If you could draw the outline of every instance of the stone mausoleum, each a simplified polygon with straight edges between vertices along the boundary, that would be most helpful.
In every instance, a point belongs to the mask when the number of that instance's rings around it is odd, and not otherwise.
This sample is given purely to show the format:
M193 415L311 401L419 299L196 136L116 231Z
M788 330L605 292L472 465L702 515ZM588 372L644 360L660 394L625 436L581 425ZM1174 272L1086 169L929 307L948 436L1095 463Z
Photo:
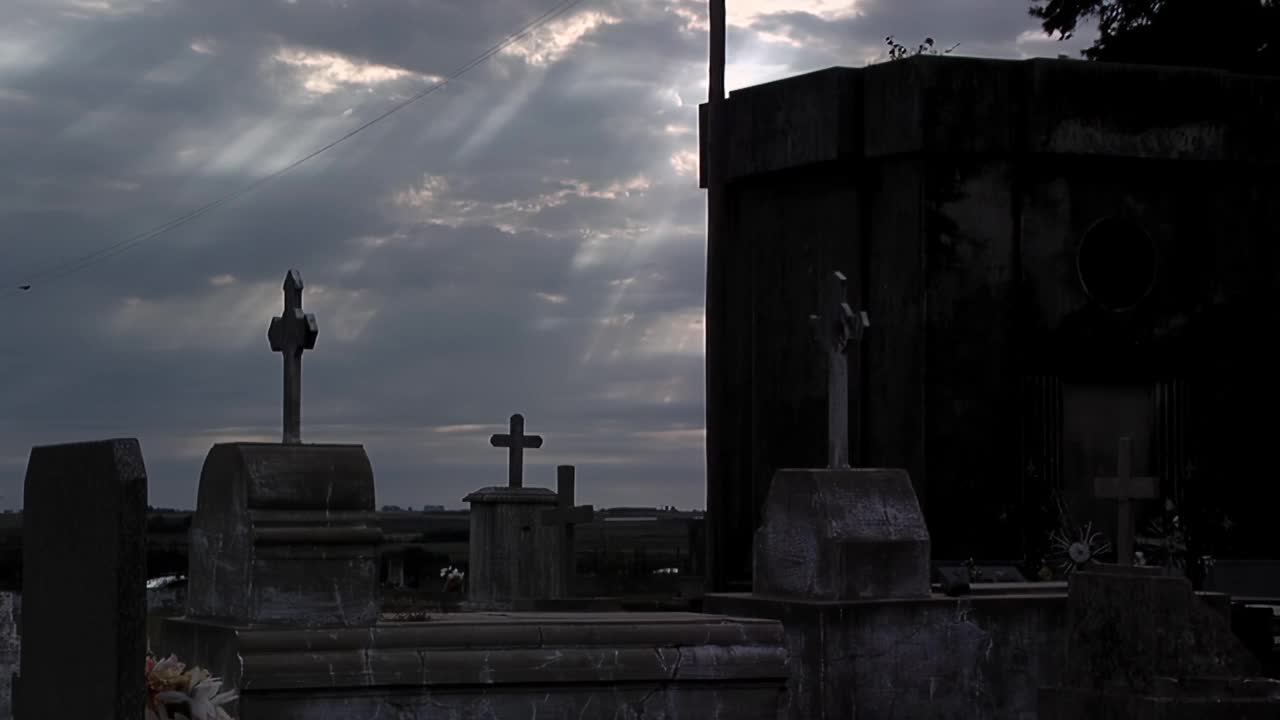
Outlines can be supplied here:
M1077 517L1110 535L1116 523L1114 505L1093 498L1093 478L1117 472L1117 437L1132 437L1132 472L1160 478L1160 499L1139 505L1139 529L1168 498L1201 525L1192 549L1225 557L1276 558L1280 549L1272 527L1277 491L1268 471L1280 395L1276 343L1266 342L1280 290L1280 136L1280 80L1190 69L1126 66L1067 60L1008 61L924 56L857 69L834 68L733 92L722 105L727 228L709 262L724 268L724 292L708 316L709 381L727 389L725 407L709 415L708 542L712 590L742 589L751 579L751 539L774 471L825 465L826 372L806 321L820 300L821 280L837 269L848 275L852 307L869 312L871 327L849 357L852 465L907 469L925 512L936 558L1025 559L1039 553L1055 520L1051 499L1057 490ZM708 165L704 106L702 167Z

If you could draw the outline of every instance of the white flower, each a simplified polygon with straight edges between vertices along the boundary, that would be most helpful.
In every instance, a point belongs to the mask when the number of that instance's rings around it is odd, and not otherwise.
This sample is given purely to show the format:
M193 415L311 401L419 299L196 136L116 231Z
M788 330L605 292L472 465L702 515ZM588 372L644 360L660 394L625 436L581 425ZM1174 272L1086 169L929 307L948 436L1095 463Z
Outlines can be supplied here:
M190 694L191 720L231 720L230 716L223 710L221 706L233 701L239 696L235 690L219 691L223 682L220 678L208 677L193 685Z

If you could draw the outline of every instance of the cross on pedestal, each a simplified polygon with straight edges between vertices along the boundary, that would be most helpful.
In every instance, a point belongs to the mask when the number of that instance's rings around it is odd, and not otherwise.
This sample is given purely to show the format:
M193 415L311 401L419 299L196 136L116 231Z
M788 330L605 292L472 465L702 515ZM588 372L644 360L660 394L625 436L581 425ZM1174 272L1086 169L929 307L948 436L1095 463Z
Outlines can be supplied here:
M1094 479L1094 494L1097 499L1116 499L1118 507L1118 519L1116 536L1117 564L1124 566L1131 566L1133 562L1134 537L1132 500L1151 499L1157 497L1159 480L1155 477L1134 477L1131 473L1131 439L1126 436L1119 439L1118 470L1116 477L1099 477Z
M847 358L847 349L850 344L860 341L864 330L870 325L866 311L853 312L847 301L847 279L843 273L834 271L825 288L824 306L827 310L821 315L809 315L816 340L826 356L828 371L828 467L832 469L849 468L848 392L849 386Z
M289 270L284 281L284 309L282 315L271 320L268 336L271 350L283 353L284 377L283 404L283 444L300 444L301 364L303 351L313 349L318 335L318 328L314 315L304 313L302 309L303 282L298 270Z
M509 487L516 488L522 487L523 453L524 448L535 449L541 448L543 440L541 436L524 434L524 417L520 414L511 415L509 434L493 434L490 440L492 447L509 448Z
M574 506L575 488L575 467L570 465L557 466L557 505L555 509L541 511L542 525L563 527L562 555L560 561L566 596L572 593L572 580L576 573L575 536L575 525L590 522L594 517L594 510L592 505Z

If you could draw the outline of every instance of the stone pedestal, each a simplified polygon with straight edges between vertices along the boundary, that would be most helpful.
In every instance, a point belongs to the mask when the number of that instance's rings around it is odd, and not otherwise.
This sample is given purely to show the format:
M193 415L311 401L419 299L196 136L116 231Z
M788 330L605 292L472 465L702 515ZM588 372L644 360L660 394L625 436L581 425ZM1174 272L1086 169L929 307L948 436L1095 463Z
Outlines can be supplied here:
M1105 720L1136 717L1145 720L1218 719L1246 720L1280 717L1280 681L1256 677L1259 665L1230 630L1229 608L1211 608L1195 596L1186 578L1171 576L1156 568L1124 567L1096 564L1072 576L1066 614L1066 665L1060 686L1044 688L1040 692L1039 715L1042 720Z
M987 704L985 687L1004 687L1001 666L1012 668L1011 673L1035 671L1043 659L1025 642L992 643L992 636L1007 627L1018 636L1039 637L1043 629L1053 626L1052 601L1039 600L1025 611L990 601L957 630L960 608L954 600L930 597L930 537L908 474L898 469L781 470L774 475L755 537L752 594L708 594L703 601L706 612L782 620L791 656L789 664L790 718L797 720L830 720L853 717L969 717L978 698L993 711L983 717L1008 718L1035 704L1034 687Z
M187 617L235 623L330 627L374 625L380 611L378 549L383 532L371 524L375 496L372 471L365 449L356 445L298 445L233 443L215 445L207 457L201 475L197 508L191 525Z
M843 600L929 597L930 591L930 537L908 474L900 469L783 470L776 472L765 502L763 521L755 536L753 590L756 594L797 597L818 600Z
M549 489L525 487L491 487L479 490L465 497L464 501L471 504L470 519L468 588L470 608L478 610L509 610L530 607L535 601L554 600L566 597L567 584L559 562L562 555L563 534L556 527L548 526L541 521L541 512L556 507L558 495Z

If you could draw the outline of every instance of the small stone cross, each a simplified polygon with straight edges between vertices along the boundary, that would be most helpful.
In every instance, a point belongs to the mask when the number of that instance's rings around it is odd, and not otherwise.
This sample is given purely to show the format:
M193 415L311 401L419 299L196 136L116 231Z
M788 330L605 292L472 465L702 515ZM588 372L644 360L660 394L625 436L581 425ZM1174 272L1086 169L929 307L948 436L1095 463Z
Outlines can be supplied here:
M283 403L283 444L300 444L301 364L303 351L313 349L318 335L318 328L314 315L304 313L302 309L303 282L298 270L289 270L284 281L284 309L282 315L271 320L268 336L271 349L283 354L284 378Z
M828 311L823 315L809 315L817 341L826 354L828 369L828 468L841 469L849 467L849 429L847 348L849 344L859 342L864 331L870 324L866 311L853 312L847 301L847 278L842 272L834 271L827 282L824 304Z
M520 414L513 414L510 419L510 429L509 434L493 434L490 440L492 447L509 448L509 487L516 488L522 487L523 461L523 452L524 448L535 449L541 448L543 440L542 436L524 434L524 417Z
M1127 435L1119 439L1118 470L1116 477L1099 477L1094 479L1094 494L1097 499L1116 499L1118 507L1118 519L1116 536L1117 564L1124 566L1131 566L1133 562L1134 546L1134 537L1132 500L1151 499L1158 496L1159 479L1155 477L1134 477L1131 473L1131 439Z
M594 517L594 510L592 505L575 506L575 467L570 465L557 466L557 508L542 511L541 518L542 524L548 526L559 526L563 528L563 538L562 553L560 560L562 576L564 580L566 596L572 593L572 581L576 573L575 536L575 525L590 522Z

